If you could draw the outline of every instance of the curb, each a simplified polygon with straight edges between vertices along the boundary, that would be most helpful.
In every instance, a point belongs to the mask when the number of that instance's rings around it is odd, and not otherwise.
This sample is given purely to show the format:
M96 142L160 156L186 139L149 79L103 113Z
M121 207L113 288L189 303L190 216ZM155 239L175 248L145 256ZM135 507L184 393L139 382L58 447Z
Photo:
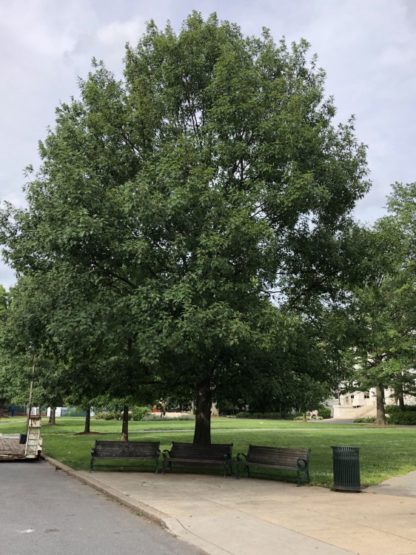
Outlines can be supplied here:
M123 505L137 514L148 519L153 522L159 525L170 532L172 526L169 526L169 516L156 510L145 504L140 502L132 502L127 495L122 494L115 490L107 486L102 485L99 481L92 477L82 475L77 471L59 461L48 456L43 455L43 458L57 470L60 470L84 484L89 486L112 499Z

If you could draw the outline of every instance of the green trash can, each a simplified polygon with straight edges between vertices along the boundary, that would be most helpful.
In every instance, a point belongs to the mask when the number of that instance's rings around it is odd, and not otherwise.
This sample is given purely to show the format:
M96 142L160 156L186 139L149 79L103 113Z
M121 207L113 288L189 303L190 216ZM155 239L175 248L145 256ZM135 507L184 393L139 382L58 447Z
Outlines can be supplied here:
M360 478L359 455L359 448L355 447L340 447L332 446L333 456L333 475L334 481L333 490L351 492L361 492Z

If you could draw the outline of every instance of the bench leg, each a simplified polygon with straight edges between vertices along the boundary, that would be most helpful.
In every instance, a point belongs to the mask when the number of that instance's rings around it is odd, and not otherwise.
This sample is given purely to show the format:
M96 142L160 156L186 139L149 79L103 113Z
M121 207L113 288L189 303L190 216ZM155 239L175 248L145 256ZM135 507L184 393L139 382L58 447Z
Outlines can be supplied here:
M226 460L224 466L224 477L228 476L226 475L228 474L232 475L232 471L230 467L230 461Z
M232 469L232 465L231 461L226 461L225 465L224 466L224 477L228 476L226 475L232 476L233 472Z
M90 464L89 472L92 472L93 471L94 457L91 457Z
M235 463L236 475L236 479L239 479L241 476L242 472L247 471L247 476L248 474L248 466L245 459L237 458L236 462Z
M309 483L310 479L309 473L309 469L307 466L305 469L299 470L298 468L297 475L297 485L300 486L306 484L304 483Z
M239 471L239 466L238 461L234 461L233 470L233 472L235 479L239 479L240 478Z
M165 458L163 461L162 471L163 475L166 471L166 469L172 470L172 462Z

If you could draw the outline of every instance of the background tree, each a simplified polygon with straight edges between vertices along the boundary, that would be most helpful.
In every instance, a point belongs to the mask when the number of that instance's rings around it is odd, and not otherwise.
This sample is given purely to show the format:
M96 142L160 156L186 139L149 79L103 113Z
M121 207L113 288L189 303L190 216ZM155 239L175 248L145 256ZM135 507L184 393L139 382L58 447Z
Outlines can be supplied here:
M4 346L5 337L4 337L7 318L8 300L8 294L5 288L0 285L0 406L3 407L9 405L12 397L10 380L7 377L7 373L9 362Z
M48 318L51 311L50 298L35 279L31 276L26 276L9 292L6 316L3 323L1 349L5 361L4 372L4 378L14 401L26 405L51 406L50 424L55 424L54 412L57 405L61 405L66 391L65 372L65 366L55 355L53 346L47 332ZM29 398L32 391L32 399Z
M415 392L415 377L412 370L415 362L416 291L415 284L415 246L416 241L415 214L415 185L404 186L396 184L389 199L388 205L390 214L379 220L369 234L370 242L364 252L370 265L373 276L364 286L358 287L354 290L353 316L357 329L355 352L357 371L352 373L353 387L363 389L376 388L377 424L385 424L384 401L386 387L394 388L397 400L404 407L404 394Z

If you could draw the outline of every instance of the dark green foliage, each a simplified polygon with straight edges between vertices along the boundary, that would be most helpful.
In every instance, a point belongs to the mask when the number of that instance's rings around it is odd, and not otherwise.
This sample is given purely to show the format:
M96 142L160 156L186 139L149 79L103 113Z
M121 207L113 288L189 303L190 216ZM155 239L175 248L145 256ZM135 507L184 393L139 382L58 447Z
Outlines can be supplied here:
M355 336L354 352L352 357L356 370L352 375L352 387L366 390L376 386L378 393L378 423L384 423L383 397L386 386L393 388L397 399L402 403L406 394L414 395L416 391L415 375L413 371L416 359L415 339L414 332L416 325L415 251L416 237L415 217L416 213L414 200L416 189L415 184L402 185L396 184L388 201L389 215L380 219L368 234L366 255L372 268L372 274L369 280L360 286L353 289L353 300L350 311L350 320L353 324Z
M322 405L321 404L318 408L318 415L324 419L332 418L331 417L331 410L329 407Z
M121 420L121 414L120 412L108 411L102 410L104 411L97 411L95 414L95 418L98 420L109 420L107 421L116 420Z
M132 420L135 421L139 421L143 420L145 416L149 413L149 408L144 406L134 406L132 409Z
M402 412L416 412L416 405L405 405L403 408L397 405L387 405L385 410L386 414L393 415L391 414L396 414Z
M416 425L416 413L413 411L402 411L404 412L399 412L389 415L388 422L389 424L402 425Z
M211 400L231 400L248 387L261 388L272 375L282 401L291 390L287 407L311 408L325 394L339 369L338 345L344 338L326 337L321 324L346 303L348 285L361 277L355 238L360 233L349 217L356 202L367 191L365 149L355 138L353 120L337 126L333 123L335 108L324 92L324 74L309 55L306 40L288 47L284 41L276 45L266 30L260 38L244 37L236 25L193 12L176 35L169 26L161 32L152 22L136 47L126 48L124 79L119 82L98 62L80 88L80 98L57 108L55 126L41 144L42 168L27 187L27 210L4 209L1 230L7 258L20 275L38 275L61 291L47 327L67 363L68 381L79 385L74 392L83 405L104 392L129 404L173 396L195 400L196 416L195 442L209 443Z
M297 414L283 415L278 412L266 412L262 413L252 412L240 412L236 414L236 418L257 419L262 419L281 420L279 419L292 420Z
M106 410L100 410L95 413L95 417L99 420L115 420L120 421L122 418L122 410L115 410L110 409ZM149 408L142 406L133 406L129 414L129 421L138 421L143 420L145 416L149 413Z
M386 412L389 424L402 425L416 425L416 406L410 405L403 408L396 406L386 406Z

